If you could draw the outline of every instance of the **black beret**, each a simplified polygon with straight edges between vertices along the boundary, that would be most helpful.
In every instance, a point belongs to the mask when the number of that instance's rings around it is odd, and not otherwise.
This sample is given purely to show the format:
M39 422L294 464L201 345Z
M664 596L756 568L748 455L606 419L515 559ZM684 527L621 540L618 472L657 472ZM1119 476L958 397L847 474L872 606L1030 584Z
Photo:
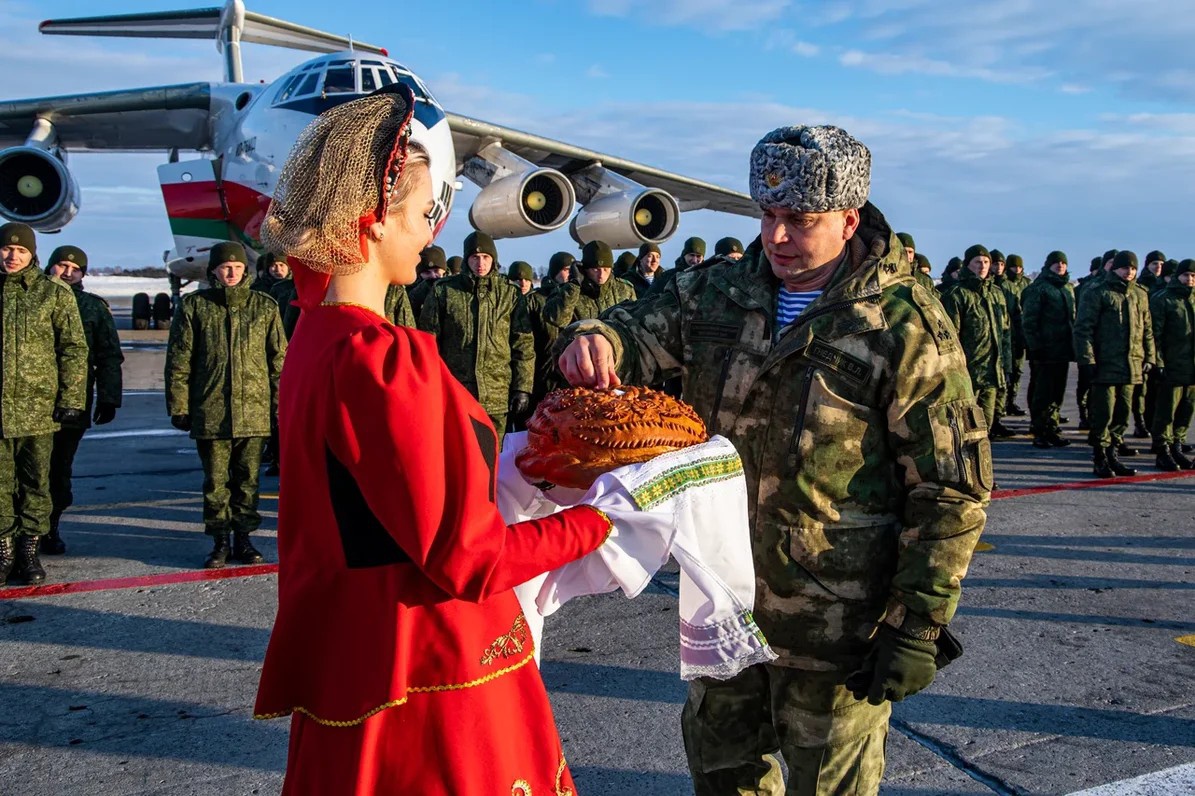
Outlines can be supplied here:
M1130 268L1134 270L1138 270L1138 259L1135 253L1127 250L1117 252L1113 262L1112 270L1119 270L1123 268Z
M86 273L88 263L88 259L86 253L78 247L66 245L58 247L52 252L48 261L47 268L63 261L72 263L78 267L82 272Z
M645 242L640 246L638 256L640 259L647 254L652 253L661 254L660 248L656 243L650 242Z
M208 267L209 271L226 262L236 262L247 265L247 255L244 246L239 243L226 241L213 246L209 252L209 262Z
M36 234L30 226L17 222L9 222L0 227L0 246L13 245L19 245L29 250L32 254L36 255Z
M1066 254L1058 249L1048 254L1045 260L1045 267L1049 267L1056 263L1068 263L1068 259Z
M586 243L582 251L582 268L613 268L613 256L610 247L604 242L599 240Z
M715 247L715 255L727 255L733 253L743 253L744 249L742 243L738 239L731 237L725 237L716 242Z
M1155 250L1148 253L1145 259L1146 264L1156 261L1166 262L1167 258L1163 252Z
M498 258L496 247L493 238L484 232L475 231L466 237L464 241L463 254L465 261L473 254L487 254L496 262Z
M549 276L554 278L562 271L570 269L577 259L570 253L561 251L552 255L549 264Z
M982 244L975 244L968 248L965 253L963 260L963 265L968 265L974 258L982 256L992 258L990 253Z
M913 236L909 233L905 232L900 232L896 234L899 239L905 248L916 248Z

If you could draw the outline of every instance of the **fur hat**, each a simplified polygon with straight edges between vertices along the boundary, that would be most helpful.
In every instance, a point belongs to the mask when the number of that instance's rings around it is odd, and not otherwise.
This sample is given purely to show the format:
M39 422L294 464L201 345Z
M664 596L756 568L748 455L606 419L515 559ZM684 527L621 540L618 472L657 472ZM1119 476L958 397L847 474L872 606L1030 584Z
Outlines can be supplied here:
M859 208L867 202L870 188L871 155L867 147L838 126L795 126L779 128L764 136L751 152L749 181L751 197L763 208L781 208L801 212L818 213Z

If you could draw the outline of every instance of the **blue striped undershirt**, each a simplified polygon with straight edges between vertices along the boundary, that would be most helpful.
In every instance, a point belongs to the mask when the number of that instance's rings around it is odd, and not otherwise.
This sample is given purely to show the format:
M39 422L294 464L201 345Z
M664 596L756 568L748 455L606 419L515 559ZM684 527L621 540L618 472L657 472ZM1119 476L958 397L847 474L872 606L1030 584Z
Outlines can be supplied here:
M821 295L823 291L792 292L781 285L779 289L776 312L777 329L781 329L792 322L816 299Z

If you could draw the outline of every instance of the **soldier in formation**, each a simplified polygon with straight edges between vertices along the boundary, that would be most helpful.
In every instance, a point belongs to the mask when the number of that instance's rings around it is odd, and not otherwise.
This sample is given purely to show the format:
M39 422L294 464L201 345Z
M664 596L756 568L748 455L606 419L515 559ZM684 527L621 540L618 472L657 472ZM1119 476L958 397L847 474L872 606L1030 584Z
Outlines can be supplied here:
M529 263L522 261L514 261L507 277L520 293L526 309L534 342L535 362L535 373L529 410L533 410L551 388L553 372L550 353L558 330L545 322L544 311L549 297L531 288L534 283L534 271ZM525 430L531 411L518 415L511 415L508 419L509 429L516 431Z
M1038 448L1064 447L1070 444L1060 433L1060 411L1065 395L1070 366L1074 359L1073 331L1075 314L1075 298L1068 274L1068 259L1062 251L1052 251L1046 258L1041 273L1021 294L1021 328L1030 365L1030 408L1033 445Z
M650 242L645 242L640 247L635 265L628 273L625 278L632 285L637 299L646 295L653 285L655 280L661 273L661 251L657 244Z
M1003 413L1012 416L1025 416L1027 411L1016 403L1020 389L1026 352L1026 344L1023 332L1022 307L1022 295L1031 282L1024 274L1024 262L1021 256L1011 253L998 269L994 262L995 282L1003 293L1008 311L1011 334L1011 345L1008 368L1006 372L1006 398L1002 408Z
M547 302L544 311L545 322L559 330L581 320L596 318L602 313L615 305L636 300L635 289L630 283L612 276L613 257L610 247L602 241L593 241L583 246L581 263L582 283L562 285Z
M87 347L86 404L84 413L74 421L63 420L61 427L54 435L50 469L50 488L52 503L49 532L41 541L41 553L59 556L67 551L60 532L61 515L73 504L72 480L74 459L83 436L92 423L103 425L112 421L122 403L122 369L123 357L114 319L106 301L98 296L82 290L89 259L84 251L75 246L60 246L51 253L45 273L66 283L72 290L78 308Z
M243 564L261 563L262 557L250 541L250 534L259 527L259 475L263 444L277 422L278 381L287 344L277 303L266 293L249 290L246 253L241 244L226 242L211 248L207 272L209 287L184 297L172 323L165 370L167 411L175 428L188 432L195 441L204 471L203 495L205 532L212 537L212 549L203 566L212 569L223 568L230 557Z
M447 262L444 250L440 246L432 245L423 250L419 264L416 270L418 280L412 285L407 287L408 294L413 315L417 319L421 313L423 304L432 293L436 282L444 277L447 273Z
M1183 448L1195 408L1195 298L1191 289L1195 281L1195 260L1185 259L1175 268L1171 282L1155 292L1150 301L1153 334L1156 347L1156 365L1150 374L1157 377L1152 389L1156 390L1152 434L1158 470L1167 471L1195 469L1195 464L1186 455Z
M958 337L938 302L915 285L904 250L880 212L868 202L871 153L859 142L837 127L788 127L765 135L750 156L750 188L764 213L760 236L737 262L721 259L708 267L688 270L657 294L570 327L559 342L561 371L570 382L602 389L625 381L646 385L680 377L683 398L705 418L710 432L728 436L743 455L758 589L754 615L780 660L753 665L729 680L699 679L691 683L681 725L696 794L785 794L778 757L788 763L788 793L878 793L891 705L931 684L951 638L943 630L955 613L963 577L984 522L992 471L986 424L978 412ZM816 296L794 316L786 295Z

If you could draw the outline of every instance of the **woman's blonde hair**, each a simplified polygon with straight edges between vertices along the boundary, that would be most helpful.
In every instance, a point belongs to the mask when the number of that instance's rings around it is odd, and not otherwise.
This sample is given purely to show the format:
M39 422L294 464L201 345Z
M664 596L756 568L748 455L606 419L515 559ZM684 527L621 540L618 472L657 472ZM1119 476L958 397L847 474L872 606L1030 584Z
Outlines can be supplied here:
M266 249L298 258L314 271L331 274L347 274L360 270L365 259L360 247L361 221L384 206L388 211L398 210L411 195L418 165L430 166L430 155L424 146L410 139L410 107L402 94L375 94L335 107L316 118L301 133L286 162L262 227L261 240ZM387 202L382 200L387 171L400 168ZM399 164L391 162L395 153L406 158Z

